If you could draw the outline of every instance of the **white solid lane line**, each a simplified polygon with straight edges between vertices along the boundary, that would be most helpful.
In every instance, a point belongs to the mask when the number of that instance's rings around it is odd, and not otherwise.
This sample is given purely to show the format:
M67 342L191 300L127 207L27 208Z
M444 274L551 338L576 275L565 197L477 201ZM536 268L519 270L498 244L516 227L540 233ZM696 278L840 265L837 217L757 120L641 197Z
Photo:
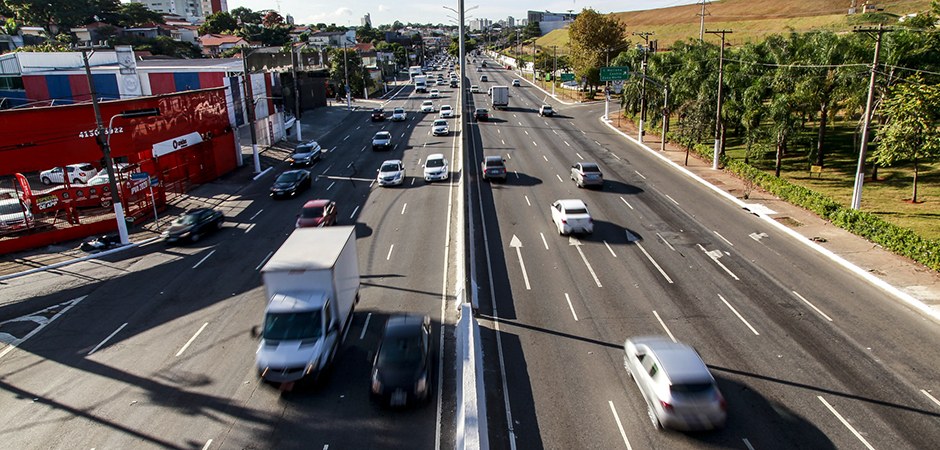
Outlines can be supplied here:
M612 249L606 240L603 241L609 251L612 255L612 256L616 258L617 256L615 252Z
M657 232L656 234L659 239L673 251L677 251L676 250L661 234Z
M177 357L181 356L201 333L205 329L209 322L205 322L199 329L186 343L176 354Z
M331 183L327 188L326 190L328 191L335 185L335 181L333 182L331 182Z
M758 331L737 311L721 294L717 294L721 300L748 328L756 335L760 335Z
M716 235L730 246L734 246L734 244L727 239L718 232L715 230L712 231L716 234Z
M644 175L639 172L635 170L634 172L639 176L645 180L647 178Z
M259 215L263 212L263 209L261 209L258 211L253 215L249 218L249 220L253 220Z
M394 245L393 243L390 247L389 252L388 252L386 260L389 261L394 247Z
M862 435L850 424L845 420L841 414L837 411L821 396L816 396L830 411L834 415L866 446L869 450L875 450Z
M352 219L356 214L360 207L360 206L357 205L356 207L350 215L349 218Z
M833 321L828 315L823 312L813 304L797 292L796 291L792 291L794 295L795 295L827 320L831 322Z
M129 324L125 323L119 327L102 341L98 344L90 351L88 352L86 356L90 356L98 350L113 337L125 327Z
M628 439L618 414L612 401L609 401L609 405L626 447L628 450L632 450L632 447Z
M581 156L579 152L576 152L577 157L583 161L584 159L582 155Z
M940 400L939 400L932 395L927 391L923 389L921 389L921 393L922 393L938 406L940 406Z
M676 338L674 336L671 332L671 331L666 325L656 310L653 310L653 313L659 322L670 338L673 342L677 342Z
M207 450L210 448L213 441L212 439L209 439L202 448L202 450Z
M401 215L404 215L407 207L407 203L405 203L402 208L401 213Z
M651 256L639 242L636 242L637 247L641 250L648 259L658 270L665 279L671 284L673 284L673 281L666 273L661 267ZM628 241L630 241L630 233L628 232Z
M568 293L564 293L567 302L575 321L579 320L576 314L572 304Z
M368 313L359 338L361 340L363 339L366 333L372 314L372 312Z
M556 176L560 182L564 183L564 181L556 172Z
M724 254L719 250L711 251L707 251L701 244L697 244L698 247L717 264L722 268L732 277L736 280L739 280L739 278L723 264L718 259Z
M748 449L749 450L755 450L753 446L752 446L747 438L743 438L742 440L745 445Z
M191 268L194 269L195 269L205 261L213 254L214 254L216 250L214 249L211 251L204 257Z
M575 246L585 264L593 278L598 288L603 287L591 265L587 259L586 256L581 248L581 244L580 240L572 236L569 239L569 246Z
M635 208L627 201L621 196L620 198L622 201L624 203L632 210Z
M273 251L269 251L269 252L263 260L257 265L255 269L256 271L260 269L268 260L273 254Z

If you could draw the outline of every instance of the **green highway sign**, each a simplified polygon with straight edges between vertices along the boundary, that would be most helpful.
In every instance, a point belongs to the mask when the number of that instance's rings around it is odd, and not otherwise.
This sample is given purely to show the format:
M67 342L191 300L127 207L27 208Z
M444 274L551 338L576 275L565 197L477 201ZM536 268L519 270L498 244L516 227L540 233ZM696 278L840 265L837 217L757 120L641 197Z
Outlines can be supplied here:
M561 81L565 82L568 81L574 81L576 76L572 73L562 73L561 76Z
M627 80L629 77L629 68L625 66L614 66L610 67L600 67L600 81L604 82L622 80Z

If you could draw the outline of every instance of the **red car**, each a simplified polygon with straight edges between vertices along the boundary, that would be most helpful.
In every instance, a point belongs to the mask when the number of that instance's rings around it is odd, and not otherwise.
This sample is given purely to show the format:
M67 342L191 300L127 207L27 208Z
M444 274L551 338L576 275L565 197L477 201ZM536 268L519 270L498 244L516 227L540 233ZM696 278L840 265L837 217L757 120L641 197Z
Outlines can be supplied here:
M334 225L336 224L337 213L336 202L326 199L318 199L309 201L304 204L300 213L297 217L296 228L313 227L320 227Z

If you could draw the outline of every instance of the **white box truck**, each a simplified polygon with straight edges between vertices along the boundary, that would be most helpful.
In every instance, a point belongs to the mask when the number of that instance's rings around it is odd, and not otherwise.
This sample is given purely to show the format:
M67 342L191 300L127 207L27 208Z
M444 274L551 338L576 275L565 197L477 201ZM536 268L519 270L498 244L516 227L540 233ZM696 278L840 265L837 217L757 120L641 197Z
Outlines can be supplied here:
M490 90L491 104L492 109L496 109L508 107L509 103L509 86L493 86Z
M427 93L427 77L423 75L419 75L414 77L415 92L422 93Z
M256 353L256 364L259 376L267 381L275 383L288 383L307 378L315 379L330 365L350 326L355 305L358 301L360 282L354 226L339 227L303 228L296 229L273 255L261 270L267 302L260 332L260 343Z

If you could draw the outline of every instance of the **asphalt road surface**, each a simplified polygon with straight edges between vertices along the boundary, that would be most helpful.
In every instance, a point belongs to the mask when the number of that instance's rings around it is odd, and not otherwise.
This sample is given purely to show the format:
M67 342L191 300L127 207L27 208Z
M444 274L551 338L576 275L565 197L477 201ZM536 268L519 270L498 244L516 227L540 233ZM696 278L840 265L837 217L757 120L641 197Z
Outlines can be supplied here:
M470 124L467 153L476 239L482 245L475 251L485 354L489 440L492 448L703 448L933 448L940 439L940 403L929 393L940 387L940 336L935 325L760 219L685 177L599 122L604 104L562 105L526 82L511 89L509 108L491 112L491 121ZM695 346L713 372L728 403L729 418L725 429L704 433L656 432L647 417L645 401L623 367L623 342L627 337L661 334ZM594 218L594 234L574 237L560 236L551 220L549 204L565 197L585 200ZM489 107L486 92L492 85L507 85L518 76L493 64L479 72L469 72L481 89L468 104ZM606 179L602 190L578 189L569 178L571 164L581 161L598 162ZM502 155L510 171L507 183L489 183L479 178L479 163L485 155ZM553 105L559 115L543 119L537 113L542 102ZM476 81L485 74L490 82Z
M429 135L434 115L415 112L424 96L414 96L408 87L385 107L403 106L410 111L407 122L371 122L368 110L353 113L333 131L317 138L328 154L310 169L315 178L312 189L292 199L275 201L267 196L272 179L287 168L286 162L248 186L232 186L232 194L201 200L226 212L225 228L191 245L170 246L157 242L115 255L9 281L0 287L0 339L19 344L0 353L0 438L3 448L206 448L445 448L454 447L454 389L453 328L455 320L452 206L459 192L450 182L424 183L420 166L429 153L443 152L449 160L459 159L454 135L438 137ZM249 330L261 322L265 301L259 269L294 229L295 218L306 199L331 198L339 204L339 224L356 224L362 284L360 301L333 370L316 386L298 387L288 393L258 381L253 361L257 343ZM432 319L436 367L433 398L426 405L392 411L369 403L370 364L386 319L396 313L428 314ZM382 160L403 159L409 176L402 187L380 188L372 182ZM379 130L391 130L395 149L374 153L370 139ZM453 90L443 87L444 100L456 105Z

